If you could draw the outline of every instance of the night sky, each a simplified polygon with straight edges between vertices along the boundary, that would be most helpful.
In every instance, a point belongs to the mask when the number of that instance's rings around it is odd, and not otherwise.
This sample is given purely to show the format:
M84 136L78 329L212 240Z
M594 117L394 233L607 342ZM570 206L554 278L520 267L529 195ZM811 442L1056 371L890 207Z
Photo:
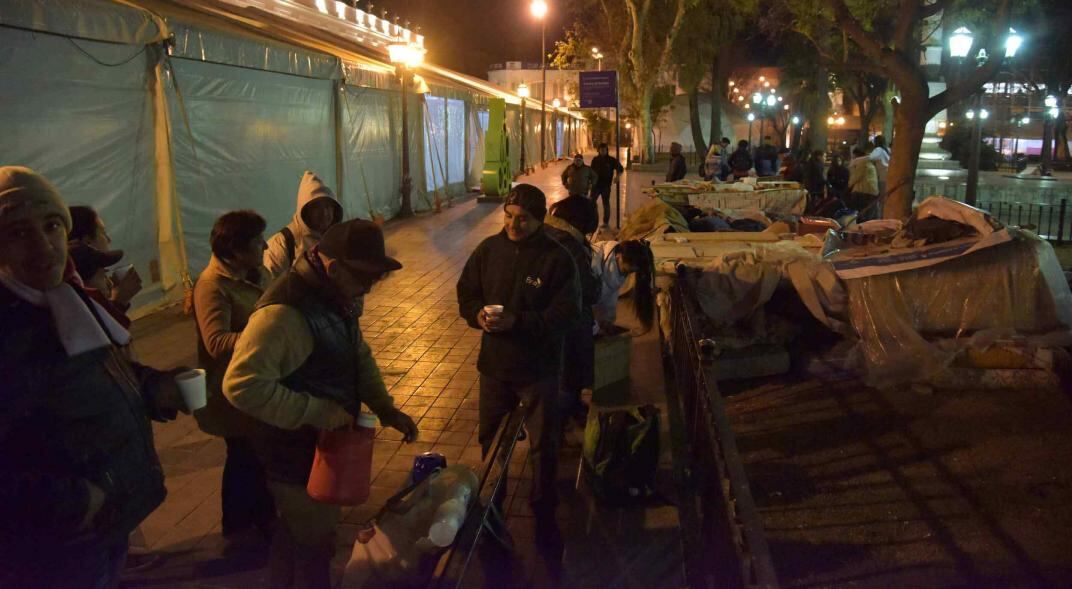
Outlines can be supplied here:
M421 31L426 37L427 59L436 64L482 78L486 78L488 64L510 61L538 61L540 50L540 23L530 15L528 0L374 0L373 12L379 16L381 9L386 9L391 20L396 15L401 17L400 22L411 20L411 27L421 26ZM562 37L564 16L561 1L549 0L550 10L547 16L547 47L551 50L554 40ZM357 5L362 9L367 9L368 1L362 0Z

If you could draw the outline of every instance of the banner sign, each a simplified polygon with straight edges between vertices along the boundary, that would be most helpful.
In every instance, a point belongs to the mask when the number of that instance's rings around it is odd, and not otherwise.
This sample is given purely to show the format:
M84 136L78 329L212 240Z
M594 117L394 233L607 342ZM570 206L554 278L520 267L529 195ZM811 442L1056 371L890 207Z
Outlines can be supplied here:
M579 94L580 108L613 108L617 106L617 71L583 71L579 73Z

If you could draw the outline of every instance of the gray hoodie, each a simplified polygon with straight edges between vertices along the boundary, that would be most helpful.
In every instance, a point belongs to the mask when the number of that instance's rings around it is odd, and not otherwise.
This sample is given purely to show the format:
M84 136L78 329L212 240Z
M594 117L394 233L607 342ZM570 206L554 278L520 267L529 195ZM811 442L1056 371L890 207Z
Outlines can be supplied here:
M296 258L319 243L322 235L308 226L303 215L306 207L318 199L328 199L336 205L335 223L342 221L343 212L336 196L330 188L313 172L305 171L299 185L297 196L296 211L291 221L287 226L293 235L295 245L293 258L289 255L285 237L281 231L276 233L267 241L267 248L264 253L264 265L273 277L278 277L290 268Z

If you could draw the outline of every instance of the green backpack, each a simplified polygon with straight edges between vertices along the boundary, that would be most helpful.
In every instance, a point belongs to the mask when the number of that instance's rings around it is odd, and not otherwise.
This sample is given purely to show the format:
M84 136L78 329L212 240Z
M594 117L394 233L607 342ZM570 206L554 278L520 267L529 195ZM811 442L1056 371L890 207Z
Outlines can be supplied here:
M589 420L586 428L583 457L584 470L588 484L597 498L611 505L624 505L645 501L654 494L660 452L659 437L659 411L653 404L625 410L601 412Z

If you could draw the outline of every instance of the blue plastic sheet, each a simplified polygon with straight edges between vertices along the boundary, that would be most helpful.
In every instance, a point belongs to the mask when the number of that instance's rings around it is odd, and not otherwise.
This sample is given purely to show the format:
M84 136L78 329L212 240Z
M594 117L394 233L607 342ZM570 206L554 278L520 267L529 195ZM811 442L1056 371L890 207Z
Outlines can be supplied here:
M401 164L399 154L401 106L398 92L344 86L342 96L342 121L345 140L343 155L345 183L341 196L344 209L348 216L370 219L377 214L389 219L400 209L400 190ZM411 142L411 151L419 147L415 142Z
M317 172L334 190L337 186L332 80L321 80L173 58L174 77L171 87L171 137L177 188L191 273L198 274L206 265L210 256L209 235L216 217L232 209L254 209L267 219L269 235L288 223L295 211L298 183L305 169Z
M156 258L155 189L152 104L146 88L149 54L142 46L101 43L0 27L0 127L3 139L0 143L0 165L25 165L51 179L69 205L90 205L97 210L106 224L114 246L125 250L124 263L134 263L146 286L151 283L150 262Z

